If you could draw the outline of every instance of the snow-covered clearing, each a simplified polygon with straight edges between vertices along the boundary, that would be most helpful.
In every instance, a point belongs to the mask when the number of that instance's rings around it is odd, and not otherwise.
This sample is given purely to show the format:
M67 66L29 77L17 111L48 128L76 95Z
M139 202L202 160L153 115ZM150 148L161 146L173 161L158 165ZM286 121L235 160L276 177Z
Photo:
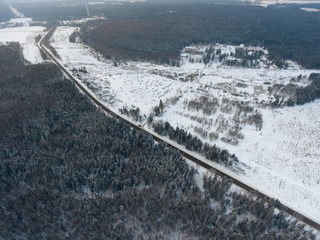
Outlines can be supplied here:
M264 110L264 126L261 132L253 132L243 133L246 137L244 141L235 147L231 147L224 144L220 144L236 154L240 160L248 166L244 178L254 180L254 185L275 196L282 201L299 208L320 221L320 156L320 100L316 102L291 108L286 108L274 110L268 109Z
M23 50L25 60L33 64L39 63L43 62L39 49L37 46L35 39L39 34L43 36L45 27L37 26L30 26L30 22L32 22L32 18L16 18L4 23L0 23L0 26L5 26L5 28L0 28L0 43L13 42L19 42Z
M124 107L141 109L141 115L149 116L162 98L165 105L165 111L163 115L154 119L169 122L173 127L177 126L197 135L205 141L209 142L236 154L244 167L244 174L237 176L258 189L297 209L320 222L320 100L301 106L271 109L268 104L274 101L274 97L269 91L269 87L278 84L287 84L301 74L301 81L294 83L300 86L305 86L309 84L308 77L311 73L320 71L305 70L293 62L288 62L286 70L278 69L267 61L267 51L263 49L248 47L248 55L261 52L266 55L253 62L257 68L250 68L232 67L215 60L206 65L201 60L209 46L192 46L182 53L181 67L162 66L149 63L139 63L133 62L121 63L117 66L110 60L106 60L86 46L80 43L69 43L69 35L79 29L65 26L57 28L53 36L51 44L57 51L66 67L85 84L105 103L110 106L116 111ZM213 47L221 50L221 54L233 52L237 47L218 44ZM226 61L238 61L235 57L228 57ZM262 124L258 121L250 121L261 116Z
M90 17L79 19L68 20L62 21L59 22L60 25L69 25L67 26L72 25L79 24L94 20L103 20L107 19L103 16L92 16L94 17Z
M254 0L243 0L241 1L252 2L254 4L266 7L270 5L277 4L315 4L319 3L319 0L258 0L260 1Z
M89 2L88 5L102 5L106 4L106 2Z
M314 8L299 8L302 10L309 12L320 12L320 9Z
M164 71L165 67L144 63L128 63L115 67L112 61L107 61L87 47L80 44L74 44L69 42L69 35L78 28L64 27L59 27L53 36L51 44L57 51L66 67L73 72L81 80L103 100L117 111L120 107L139 107L142 113L148 115L159 99L166 99L175 96L178 88L184 84L178 81L168 81L167 77L158 74L158 68ZM86 70L87 73L80 72L81 68Z
M195 78L197 83L183 93L179 100L174 106L170 106L160 119L169 122L174 128L177 126L203 138L205 142L213 143L236 154L241 162L246 165L245 174L238 177L253 184L256 188L264 191L285 203L298 208L307 215L311 216L319 222L320 210L320 125L319 119L320 115L320 101L300 106L275 109L268 108L266 104L275 100L268 92L268 87L277 84L288 84L295 75L309 76L310 73L319 71L302 70L294 64L287 70L280 70L271 68L267 69L262 68L256 69L234 68L215 63L208 67L200 68L199 63L193 64L187 63L181 68L197 70L202 77ZM198 111L190 106L191 100L198 100L198 102L206 104L206 101L199 101L203 95L211 99L216 98L220 105L209 114L204 114L204 108L200 106ZM252 107L261 114L263 122L262 128L258 129L254 124L245 123L246 117L256 112L245 112L241 109L247 106ZM308 85L307 77L297 85L304 86Z

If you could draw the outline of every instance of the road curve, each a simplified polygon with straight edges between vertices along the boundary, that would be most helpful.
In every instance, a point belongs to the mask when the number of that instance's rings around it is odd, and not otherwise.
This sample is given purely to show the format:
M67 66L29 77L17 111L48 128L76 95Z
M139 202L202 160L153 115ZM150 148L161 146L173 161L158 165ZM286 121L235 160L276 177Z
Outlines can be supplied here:
M216 168L202 160L194 156L182 149L169 142L155 133L149 132L115 112L103 103L97 99L95 95L73 76L48 49L44 46L42 42L46 35L45 34L38 43L38 47L44 51L49 57L70 79L82 92L102 110L116 118L125 122L135 129L146 133L151 135L155 141L164 143L171 148L179 152L187 159L223 177L225 176L231 179L234 184L243 189L269 202L273 202L274 198L266 193L263 193L253 187L222 170ZM299 220L312 227L320 231L320 223L319 223L312 219L303 215L303 214L292 208L282 204L282 210L293 216Z

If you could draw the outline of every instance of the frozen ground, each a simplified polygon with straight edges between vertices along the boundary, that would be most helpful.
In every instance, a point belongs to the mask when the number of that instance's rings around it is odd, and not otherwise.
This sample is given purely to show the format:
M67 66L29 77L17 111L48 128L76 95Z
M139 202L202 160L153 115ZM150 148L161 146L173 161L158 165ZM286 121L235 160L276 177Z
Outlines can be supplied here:
M35 39L40 33L40 35L44 34L44 27L36 26L31 26L29 25L32 20L31 18L16 18L4 23L0 23L0 27L1 26L5 28L0 28L0 43L13 42L19 42L23 50L25 60L33 64L43 62L39 49L37 46Z
M268 87L278 83L289 84L291 79L301 75L302 79L297 85L305 86L309 83L307 78L311 73L320 71L305 70L291 61L287 70L281 70L271 65L265 66L259 65L254 69L227 66L214 60L207 65L197 61L209 46L197 46L195 52L191 54L186 51L182 53L183 59L181 67L160 66L149 63L121 63L115 67L113 62L104 59L89 48L79 43L69 43L69 34L79 29L65 26L57 29L53 36L51 44L57 51L66 67L84 83L103 101L117 111L121 107L135 108L139 107L142 115L149 116L162 98L165 105L165 113L161 116L154 119L170 122L173 127L178 126L200 136L205 141L216 144L236 154L244 166L244 174L238 177L250 183L258 189L296 208L320 222L320 100L301 106L272 109L267 105L275 99L268 91ZM237 46L216 45L215 48L230 54ZM260 116L262 120L262 125L249 122L256 116ZM205 104L193 104L205 98L205 102L208 106L209 114L203 110ZM262 56L263 62L269 64Z

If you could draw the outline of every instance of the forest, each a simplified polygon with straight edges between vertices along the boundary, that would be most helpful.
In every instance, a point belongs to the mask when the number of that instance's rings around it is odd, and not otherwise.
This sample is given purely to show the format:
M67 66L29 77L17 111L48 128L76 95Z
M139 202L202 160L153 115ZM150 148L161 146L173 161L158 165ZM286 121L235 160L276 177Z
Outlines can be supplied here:
M285 59L290 59L298 62L306 68L314 68L319 69L320 42L319 13L310 13L300 10L301 5L280 5L275 5L267 7L207 4L209 3L168 3L164 4L148 3L115 5L99 6L89 6L92 14L103 14L109 19L105 21L101 20L87 22L81 26L81 37L83 42L100 52L106 57L118 59L145 60L161 63L176 63L183 47L192 43L220 43L237 45L242 44L266 47L270 53L270 58L281 68Z
M10 20L10 18L13 18L14 16L9 8L7 4L3 3L0 2L0 22L4 22Z
M301 81L301 80L305 80L306 76L299 75L298 77L291 79L289 84L285 85L281 84L276 84L268 89L271 92L273 92L273 94L276 99L271 105L273 107L287 106L302 105L313 101L320 98L320 73L311 73L308 78L309 84L305 87L298 86L295 84Z
M194 43L220 43L237 45L242 44L266 47L270 53L270 57L278 67L282 67L286 59L295 60L305 68L320 69L320 45L319 14L300 10L306 5L291 4L273 5L266 7L253 6L242 4L218 4L202 1L181 3L177 2L162 2L150 1L142 3L100 4L88 6L91 16L105 16L106 20L94 20L81 24L81 38L83 42L101 53L107 58L113 58L117 61L129 59L134 60L153 61L157 63L165 63L176 65L180 57L180 53L184 46ZM30 3L17 2L12 4L27 17L31 17L36 21L47 21L48 27L56 26L60 21L86 18L87 14L84 2L48 2ZM6 12L0 15L4 20L8 19L11 11L1 10ZM319 4L308 5L308 7L319 8ZM5 7L0 9L8 9L7 5L1 4Z
M203 181L196 181L197 171L189 165L180 154L161 143L157 143L147 134L137 131L121 121L106 115L91 102L52 64L24 65L18 43L0 47L0 123L0 239L7 239L247 239L316 239L312 232L305 230L304 225L295 220L288 220L277 200L266 201L253 195L232 190L232 180L212 174L204 177Z
M196 136L192 136L191 134L184 130L177 127L175 129L171 126L169 122L162 123L158 122L152 125L155 132L163 136L168 136L170 140L177 142L177 143L186 147L186 149L199 153L206 157L206 159L216 162L230 168L232 165L236 165L238 163L238 159L235 155L231 155L227 150L223 150L215 145L210 145L206 143L203 143L201 139Z
M308 79L312 81L310 85L304 88L298 88L296 91L296 103L300 105L310 102L314 101L315 99L319 99L320 97L320 74L318 73L311 73Z

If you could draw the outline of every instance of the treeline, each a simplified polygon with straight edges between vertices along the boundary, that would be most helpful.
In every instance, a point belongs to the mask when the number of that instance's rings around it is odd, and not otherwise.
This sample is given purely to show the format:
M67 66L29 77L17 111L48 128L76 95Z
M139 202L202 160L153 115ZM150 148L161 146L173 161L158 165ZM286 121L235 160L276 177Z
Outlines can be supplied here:
M11 42L4 45L0 45L0 79L6 79L13 76L11 75L15 72L18 76L23 75L27 73L28 69L24 67L24 63L25 61L21 47L21 45L17 42ZM0 98L2 97L1 95Z
M168 34L164 33L159 36L155 36L155 24L146 22L126 20L119 20L110 21L110 23L103 21L104 22L98 21L98 23L92 21L82 25L81 30L82 34L80 35L83 43L88 45L100 53L106 58L109 59L113 58L117 61L129 59L137 61L141 60L146 61L150 61L160 63L164 63L175 64L179 61L181 46L175 42L175 36L168 36Z
M21 64L17 70L0 78L0 177L0 239L7 239L195 239L316 239L313 234L304 230L304 226L294 221L288 221L283 213L277 213L273 202L268 203L258 198L254 200L252 196L240 194L230 190L231 180L209 177L204 179L204 184L195 182L195 170L188 165L180 154L160 143L155 143L149 135L139 132L118 120L107 116L99 110L68 80L62 79L62 73L52 64L25 66ZM5 69L6 65L2 62L0 68ZM4 51L4 46L0 46L0 53Z
M308 86L304 88L298 88L296 91L296 104L301 105L305 104L306 103L314 101L315 99L319 99L320 97L320 74L318 73L312 73L311 75L310 73L309 79L311 82L312 83Z
M233 154L232 156L227 150L223 150L214 145L210 145L206 143L203 143L201 139L196 136L192 136L191 134L184 130L177 127L175 129L167 122L163 123L157 122L152 125L155 132L163 136L168 136L172 140L186 147L186 149L199 153L206 157L207 159L218 163L223 164L227 167L230 167L238 162L238 158Z
M144 117L141 114L140 116L140 111L139 107L137 108L132 108L128 110L128 108L127 107L123 107L119 109L119 111L120 113L132 118L133 120L137 122L141 122L142 121Z
M288 106L301 105L308 103L320 98L320 73L312 73L307 80L311 83L305 87L299 87L293 83L301 81L302 77L301 75L296 78L291 79L291 83L287 85L278 84L272 87L269 87L269 91L274 93L276 99L272 104L273 107L276 107L286 105Z
M7 77L2 75L10 72L7 69L7 67L11 67L18 66L22 64L24 60L20 44L17 42L13 42L6 44L5 47L0 45L0 70L2 77Z
M79 19L87 17L87 11L86 13L85 3L67 2L68 1L62 2L44 2L39 1L35 2L16 2L11 4L27 17L31 17L36 21L42 21L55 22L59 21L68 20Z
M120 6L90 6L92 13L103 14L108 17L108 21L94 21L83 24L81 37L83 42L105 55L109 55L118 59L130 59L137 60L141 59L172 64L177 64L182 47L195 43L221 43L237 45L243 43L249 45L267 47L270 53L270 59L279 65L284 62L283 59L293 59L307 68L320 68L320 63L318 57L320 53L319 39L320 33L318 15L301 11L300 6L279 8L277 5L266 8L262 7L211 4L203 3L168 3L164 4L148 3L136 4L124 4Z
M69 41L73 43L76 43L77 41L80 37L80 33L76 31L72 33L69 37Z
M206 49L205 54L202 58L202 61L205 65L209 64L213 61L219 61L219 62L229 66L233 66L249 68L254 68L261 67L262 63L261 58L265 55L263 51L261 50L253 50L249 51L248 49L244 48L236 48L235 52L225 53L221 54L221 50L219 47L216 51L213 46L209 46L211 47ZM190 58L188 62L194 62L194 58Z

